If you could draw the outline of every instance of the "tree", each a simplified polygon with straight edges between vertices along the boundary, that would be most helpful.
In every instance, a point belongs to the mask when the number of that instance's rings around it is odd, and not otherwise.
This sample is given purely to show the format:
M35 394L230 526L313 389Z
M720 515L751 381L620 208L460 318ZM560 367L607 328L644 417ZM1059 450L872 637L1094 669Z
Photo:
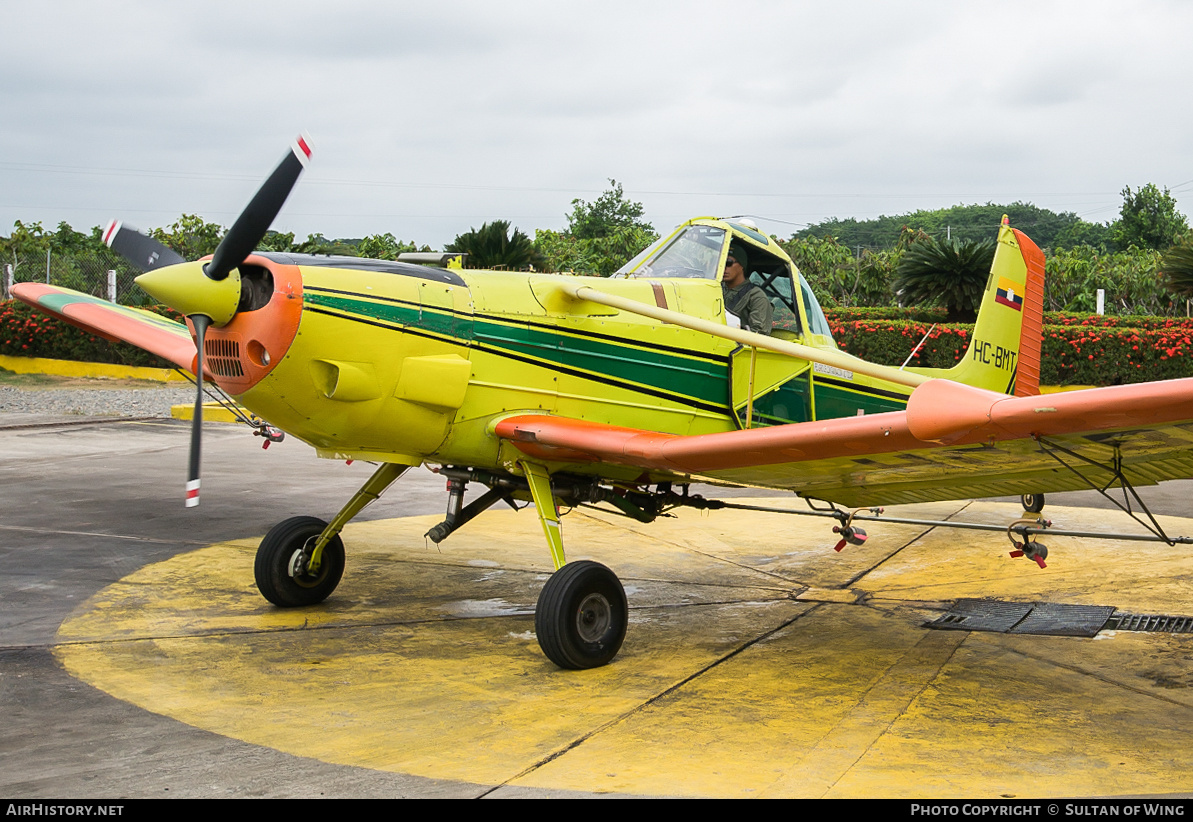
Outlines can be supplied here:
M1079 221L1064 228L1055 236L1049 245L1055 249L1070 249L1082 246L1087 246L1097 251L1104 252L1112 248L1114 244L1114 236L1112 226L1108 224Z
M1176 201L1166 187L1162 193L1154 184L1150 183L1135 191L1128 186L1122 190L1123 202L1119 219L1113 226L1114 239L1120 250L1127 250L1132 247L1143 249L1163 250L1169 248L1188 231L1186 216L1176 211Z
M591 203L577 198L572 201L573 210L568 217L568 229L562 232L543 230L536 231L534 245L548 271L567 271L604 276L612 274L640 251L658 238L653 226L641 219L644 209L641 203L626 200L622 186L615 180L609 179L611 187Z
M157 228L152 230L152 236L166 245L186 259L192 260L214 253L226 230L217 224L207 222L197 215L183 213L169 228Z
M257 243L257 250L287 253L292 253L296 251L293 232L287 232L285 233L269 230L263 238Z
M388 232L384 234L369 235L362 239L357 246L357 251L360 256L372 259L379 259L396 260L400 253L419 251L417 245L413 242L407 243L396 239L392 233Z
M133 282L141 272L105 245L102 239L102 229L94 226L88 234L76 231L67 223L62 221L53 235L49 235L51 251L51 280L54 284L100 296L107 295L107 271L112 270L117 272L118 293L127 301L142 302L147 296Z
M1126 251L1104 252L1089 246L1078 246L1067 249L1057 249L1047 256L1045 267L1045 310L1093 313L1096 308L1096 294L1099 289L1104 291L1106 313L1123 315L1172 313L1172 301L1160 287L1160 253L1150 249L1133 248Z
M14 274L20 269L23 263L27 263L35 258L44 263L45 254L50 245L51 235L47 234L39 221L27 225L18 219L9 237L0 239L0 249L3 253L3 262L12 265Z
M939 241L930 238L911 243L896 268L893 287L904 305L929 305L941 302L947 307L947 322L975 322L996 247L995 240L977 242Z
M335 256L357 256L355 241L340 239L332 240L325 237L320 233L309 234L306 240L293 246L291 250L295 253Z
M1043 248L1058 244L1060 235L1082 234L1091 229L1096 232L1097 225L1086 223L1072 212L1057 213L1028 203L1016 202L1010 204L958 205L940 209L918 211L860 221L853 219L832 219L811 225L794 235L801 238L833 236L843 245L856 250L858 246L867 249L889 248L898 242L901 232L909 227L945 239L981 241L996 236L1002 215L1008 214L1011 225L1024 231Z
M641 203L626 200L621 183L609 178L610 188L590 204L578 198L572 200L573 211L568 217L568 233L581 240L606 238L628 230L641 229L651 234L655 233L652 225L641 220L645 208Z
M843 272L854 268L854 254L831 236L817 237L800 237L794 234L790 239L779 243L809 283L822 306L853 305L850 299L852 293L844 293L849 289L840 287L849 279Z
M469 254L464 265L469 268L521 270L532 267L542 269L543 261L529 237L515 227L510 235L510 222L502 220L485 223L482 227L457 236L454 241L446 246L445 250L452 252L463 252Z

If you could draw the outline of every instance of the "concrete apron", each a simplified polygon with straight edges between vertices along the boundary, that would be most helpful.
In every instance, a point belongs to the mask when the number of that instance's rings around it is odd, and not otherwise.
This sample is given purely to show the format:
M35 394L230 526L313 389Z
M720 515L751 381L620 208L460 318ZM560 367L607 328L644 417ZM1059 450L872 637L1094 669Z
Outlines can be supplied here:
M141 569L98 593L61 626L55 654L69 673L123 700L229 737L324 761L466 782L537 789L712 797L1028 797L1172 793L1193 788L1191 639L1188 635L1104 632L1093 639L927 630L922 626L958 597L1116 606L1132 613L1189 614L1193 550L1148 544L1051 537L1047 570L1007 555L1011 544L1001 535L868 522L869 542L837 553L828 521L748 512L680 513L649 525L583 509L564 518L569 559L593 558L612 567L626 584L632 621L623 650L609 667L583 672L559 671L541 655L533 636L533 605L552 566L534 513L494 509L436 548L421 536L440 517L414 517L349 525L344 534L349 566L338 590L321 606L287 611L268 605L254 589L252 570L257 538L217 544ZM888 514L1006 524L1021 514L1017 505L980 502L902 506ZM1057 528L1137 530L1116 512L1048 507ZM1172 534L1193 532L1188 520L1164 520Z

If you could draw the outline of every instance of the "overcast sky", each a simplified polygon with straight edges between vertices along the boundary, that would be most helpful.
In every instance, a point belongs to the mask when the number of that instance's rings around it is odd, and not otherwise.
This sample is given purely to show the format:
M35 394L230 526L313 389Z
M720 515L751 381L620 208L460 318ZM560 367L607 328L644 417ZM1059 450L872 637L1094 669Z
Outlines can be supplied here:
M9 2L0 5L0 235L18 219L86 229L117 216L139 227L168 225L185 211L228 226L301 130L313 138L314 159L274 226L280 230L348 238L384 232L438 247L485 220L508 219L524 230L564 227L572 198L594 199L615 177L659 230L699 215L754 215L763 228L780 235L831 216L864 218L963 203L1027 201L1099 222L1116 218L1123 188L1152 182L1172 189L1186 214L1193 210L1190 89L1193 82L1193 3L1181 2L731 2L366 2L311 3Z

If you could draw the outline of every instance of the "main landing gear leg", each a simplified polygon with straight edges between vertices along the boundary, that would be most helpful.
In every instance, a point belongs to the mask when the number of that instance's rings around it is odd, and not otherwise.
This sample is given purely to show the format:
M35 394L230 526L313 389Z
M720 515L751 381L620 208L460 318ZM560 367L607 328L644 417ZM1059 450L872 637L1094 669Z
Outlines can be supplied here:
M395 463L383 463L329 523L313 517L294 517L277 524L264 538L257 552L255 563L255 577L258 588L264 597L275 605L287 607L320 603L335 590L343 573L345 562L344 549L339 534L346 524L408 470L409 466Z
M535 612L535 630L541 649L552 662L565 669L586 669L602 666L612 660L622 645L628 623L628 606L623 586L613 572L605 566L592 561L579 561L566 564L559 513L545 467L536 464L521 462L556 569L540 593Z

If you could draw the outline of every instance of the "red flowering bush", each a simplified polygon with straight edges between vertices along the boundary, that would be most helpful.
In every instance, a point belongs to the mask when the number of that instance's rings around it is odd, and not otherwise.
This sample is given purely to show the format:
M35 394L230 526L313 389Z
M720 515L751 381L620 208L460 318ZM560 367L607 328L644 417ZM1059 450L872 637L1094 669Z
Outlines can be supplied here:
M1178 318L1147 317L1109 318L1096 315L1061 315L1045 314L1041 363L1041 383L1053 385L1112 385L1193 376L1193 322ZM939 324L928 334L931 323L857 319L831 322L834 337L841 349L868 360L899 367L925 335L929 335L908 366L951 368L966 354L973 326Z
M44 314L16 299L0 303L0 354L8 355L122 364L134 366L173 367L170 363L137 347L124 343L112 343L57 318ZM163 307L150 307L146 309L178 321L182 318L175 310Z

